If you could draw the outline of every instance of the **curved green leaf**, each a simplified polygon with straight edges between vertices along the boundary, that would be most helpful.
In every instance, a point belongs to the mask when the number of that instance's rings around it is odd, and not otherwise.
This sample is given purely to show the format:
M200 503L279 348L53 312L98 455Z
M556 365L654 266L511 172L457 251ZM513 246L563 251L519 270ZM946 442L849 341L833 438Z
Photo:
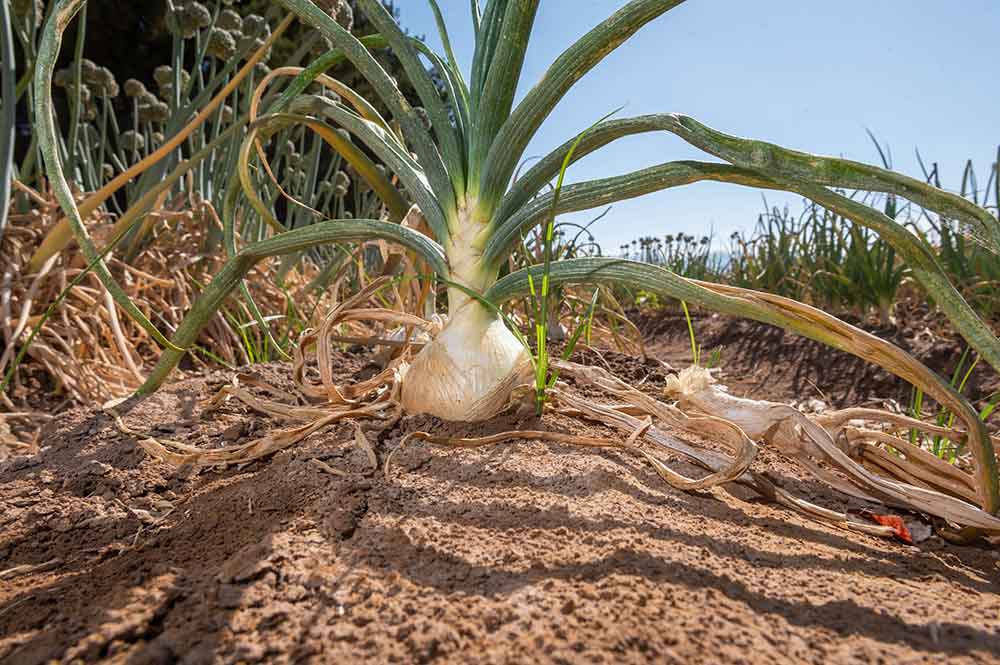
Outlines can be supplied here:
M770 177L759 171L738 166L691 161L666 163L624 176L582 183L565 188L557 208L558 213L587 209L650 192L706 180L724 182L746 186L797 193L856 223L875 231L891 245L909 267L914 277L933 298L965 340L992 366L1000 371L1000 341L953 285L926 242L880 211L821 186ZM532 201L497 227L490 236L484 248L483 259L491 265L503 259L516 244L523 233L546 215L551 207L553 195L547 194Z
M279 4L318 30L338 47L372 86L378 96L390 110L393 116L401 125L407 138L411 141L432 189L446 214L452 215L457 208L455 191L441 156L430 135L394 81L361 42L329 15L309 0L274 0Z
M223 238L227 259L231 260L237 252L235 233L236 205L240 192L240 174L234 173L230 179L223 205L222 221L223 225ZM243 279L239 279L239 286L243 298L262 334L266 336L268 341L283 359L292 360L289 355L274 338L270 327L265 320L264 316Z
M448 275L448 269L442 248L424 235L398 224L373 220L331 220L306 226L283 233L245 247L226 263L194 304L174 334L173 347L162 352L157 364L137 394L149 394L157 390L180 361L187 349L194 344L203 327L209 323L233 289L237 288L246 274L259 262L266 258L301 251L325 244L364 241L376 238L397 242L420 255L437 274Z
M471 140L469 188L472 197L478 198L480 187L479 177L482 166L497 134L510 115L537 9L540 0L507 0L504 15L498 34L496 48L486 63L488 68L482 81L483 87L476 110L476 128Z
M692 161L676 161L651 167L620 176L578 183L564 187L554 210L556 215L594 208L657 191L705 180L720 180L754 187L775 188L774 182L750 170L732 166ZM553 211L554 191L533 199L512 215L491 228L489 238L484 248L483 260L491 265L504 260L525 233Z
M382 174L367 154L328 125L319 120L310 117L288 113L275 113L258 118L253 124L243 141L237 166L239 176L244 192L255 210L273 228L283 230L257 192L250 175L249 160L254 142L258 140L258 134L291 124L303 125L316 133L349 164L355 168L360 176L368 183L386 206L394 221L400 221L409 210L410 205L387 177Z
M968 429L970 445L976 460L976 476L983 510L995 515L1000 507L996 455L988 435L976 412L961 394L936 374L890 343L851 326L820 310L789 299L770 294L687 279L659 266L612 258L568 259L552 264L549 277L553 285L580 283L621 285L653 292L727 314L749 318L782 327L886 368L913 385L921 388L960 417ZM530 279L540 279L545 267L537 265L513 273L497 281L482 297L496 304L530 294Z
M173 350L177 350L132 301L112 276L94 244L83 222L72 191L66 179L59 150L59 137L55 123L51 87L53 73L60 49L63 34L76 14L84 5L87 0L61 0L50 16L43 29L39 49L34 81L34 118L36 133L52 189L68 220L74 235L87 261L94 264L94 271L117 304L161 345Z
M465 194L465 177L464 166L465 160L460 147L461 143L446 107L441 98L439 92L412 45L412 40L405 35L391 15L379 0L358 0L362 10L386 39L414 87L428 115L450 175L455 194L460 197Z
M480 26L477 32L473 57L471 77L470 99L472 106L473 116L477 117L486 77L496 46L508 0L489 0L480 21Z
M667 129L692 144L735 165L752 169L775 182L779 189L798 193L825 207L875 231L892 245L911 269L914 275L946 314L954 327L989 364L1000 372L1000 340L953 286L926 242L885 214L830 190L828 186L896 194L943 215L958 218L977 230L976 237L988 247L995 242L995 248L1000 252L1000 222L984 209L963 198L904 175L862 163L790 150L767 142L739 138L711 129L689 117L670 113L665 119L669 124Z
M313 81L320 75L343 62L347 58L341 49L332 49L322 55L312 62L290 82L275 101L267 109L267 113L276 113L286 110L291 102L306 90ZM378 34L360 38L360 43L370 50L385 48L388 44L384 37Z
M678 114L658 114L600 123L585 134L572 158L572 162L624 136L653 131L668 131L713 154L728 160L742 170L732 171L721 165L692 162L675 162L693 170L686 174L667 164L624 177L583 184L576 192L576 205L563 211L600 206L602 201L617 200L655 190L706 179L798 193L876 232L889 241L969 344L992 366L1000 371L1000 341L949 281L926 242L883 213L829 190L826 185L893 193L945 214L958 216L981 229L980 238L994 234L998 221L987 211L958 196L894 172L863 164L788 150L772 144L725 135ZM531 197L558 173L560 164L575 140L571 140L547 155L514 184L495 216L496 229L484 248L484 255L490 262L501 259L523 231L536 221L540 210ZM550 194L536 200L551 200Z
M482 174L480 200L492 210L504 192L529 142L543 122L573 85L603 59L650 21L680 4L685 0L633 0L593 29L562 53L550 67L542 79L515 108L492 143Z
M710 128L687 116L680 114L670 114L674 121L669 130L693 145L728 162L792 181L818 185L875 192L893 193L947 217L960 220L973 230L973 237L1000 255L1000 221L984 209L960 196L945 191L919 180L889 170L855 161L818 155L787 149L771 143L732 136Z
M1000 371L1000 340L953 285L926 242L883 213L859 202L820 186L803 184L787 180L775 179L776 184L782 189L800 194L824 207L876 232L897 252L911 271L912 275L931 296L947 317L956 330L991 366Z
M361 139L400 179L414 201L419 207L436 238L443 243L449 233L446 218L435 192L429 184L420 164L381 127L356 115L341 105L324 98L314 100L320 106L315 110Z
M457 73L461 71L460 66L454 54L448 29L439 6L437 0L428 0L433 13L448 63L453 70ZM474 13L477 8L474 3Z
M506 219L535 196L558 175L563 161L579 137L570 139L546 155L514 181L502 200L493 216L494 222L499 223ZM671 122L667 114L656 114L625 119L604 121L594 126L584 134L572 156L570 165L604 146L624 136L653 131L665 131Z
M731 136L710 128L687 116L669 113L642 116L604 122L590 130L580 144L573 158L574 162L622 137L654 131L668 131L709 153L736 165L763 171L771 175L828 186L896 194L943 215L960 219L977 229L976 238L1000 253L1000 222L986 211L968 200L913 178L864 163L790 150L765 142ZM504 220L530 199L558 174L561 161L575 139L570 139L539 161L513 184L503 199L495 215L498 220Z
M463 172L467 172L467 153L468 147L466 143L470 121L470 112L469 91L466 83L459 70L443 60L423 42L417 39L412 39L411 43L417 50L430 60L445 84L449 99L453 104L456 120L458 124L457 130L462 150L462 165Z

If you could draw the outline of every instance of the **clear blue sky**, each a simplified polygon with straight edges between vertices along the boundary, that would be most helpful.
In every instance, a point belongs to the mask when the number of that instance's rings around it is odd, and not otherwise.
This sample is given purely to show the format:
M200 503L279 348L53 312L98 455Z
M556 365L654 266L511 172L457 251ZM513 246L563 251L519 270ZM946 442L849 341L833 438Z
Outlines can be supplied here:
M877 163L878 156L864 130L869 127L883 144L889 143L897 170L919 176L914 150L918 146L925 161L940 162L944 187L958 188L965 160L972 158L983 179L995 159L1000 134L1000 0L689 0L641 30L576 85L537 135L527 154L544 154L618 106L626 105L618 118L656 112L682 112L720 130L809 151ZM704 182L616 204L612 212L593 227L598 240L610 251L638 236L683 232L701 235L711 229L724 238L733 230L752 226L762 205L759 191ZM526 61L521 93L531 88L559 52L623 4L625 0L542 0ZM623 140L577 163L567 176L570 181L606 177L674 159L707 158L670 135L647 135ZM458 59L468 68L472 46L469 0L438 0L449 24ZM424 0L399 2L402 23L438 49L440 42L431 11ZM799 198L768 194L771 203L789 201L797 212Z

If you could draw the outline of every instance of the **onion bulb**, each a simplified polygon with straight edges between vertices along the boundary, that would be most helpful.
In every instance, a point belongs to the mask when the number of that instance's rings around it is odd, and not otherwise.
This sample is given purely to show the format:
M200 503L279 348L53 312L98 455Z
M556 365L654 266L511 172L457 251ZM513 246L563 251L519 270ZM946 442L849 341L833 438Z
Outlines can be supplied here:
M478 421L488 419L507 406L512 389L530 376L530 359L524 347L499 317L475 301L466 301L450 318L443 330L418 353L402 378L401 403L408 414L427 413L449 421Z

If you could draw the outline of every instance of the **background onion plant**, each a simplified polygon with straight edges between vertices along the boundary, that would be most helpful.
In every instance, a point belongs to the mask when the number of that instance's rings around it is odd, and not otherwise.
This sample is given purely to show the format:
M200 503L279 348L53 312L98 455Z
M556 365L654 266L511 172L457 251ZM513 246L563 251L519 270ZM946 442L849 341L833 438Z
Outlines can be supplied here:
M790 150L770 143L731 136L676 112L603 121L567 142L514 178L528 143L572 85L646 24L679 5L683 0L632 0L565 50L517 104L516 93L539 0L471 0L476 47L468 78L455 58L439 6L430 0L440 27L443 55L407 35L378 0L359 0L356 5L380 34L368 41L357 38L336 19L338 3L286 0L274 3L289 11L271 37L296 17L316 29L334 49L294 75L294 82L259 115L253 115L238 150L237 168L221 199L224 248L232 257L205 288L169 340L135 307L105 265L80 215L94 204L78 205L68 181L50 105L53 65L66 26L86 0L60 0L47 23L39 50L34 96L39 143L54 193L66 214L70 231L113 298L165 347L139 394L159 388L234 289L245 289L246 275L264 258L307 252L334 243L380 240L406 249L384 267L388 277L406 269L409 280L447 284L447 315L443 322L421 322L412 315L371 310L370 315L420 328L431 337L414 357L391 367L397 378L392 398L406 413L428 413L452 420L485 420L507 406L532 370L528 351L500 314L503 303L568 285L626 285L722 312L775 324L878 364L920 388L955 415L956 426L946 436L961 437L975 458L974 474L954 487L935 463L917 457L894 477L919 477L919 486L890 480L849 458L837 443L841 436L871 451L865 462L892 476L892 460L880 456L882 443L901 449L906 442L879 430L853 428L851 413L819 424L786 407L738 400L717 389L701 368L678 377L670 392L679 405L722 418L736 458L731 464L690 450L688 456L713 470L711 482L741 479L776 497L747 468L756 448L750 439L767 440L797 456L815 456L833 463L864 495L929 512L958 525L990 530L1000 528L995 450L981 421L956 388L895 347L806 304L781 296L687 278L661 266L612 257L553 257L552 219L559 214L602 207L619 200L706 180L798 193L870 235L855 242L884 241L984 361L1000 370L1000 341L951 283L926 241L889 214L841 191L862 191L904 199L952 221L987 252L1000 252L1000 225L990 212L971 201L881 167ZM385 205L378 217L340 217L298 226L283 220L269 189L264 144L295 127L315 132L361 173ZM669 161L634 172L550 188L567 167L622 137L656 131L670 132L721 161ZM551 369L629 399L652 415L693 428L686 418L597 370L553 362ZM567 408L636 430L625 447L641 436L660 440L656 429L623 412L582 402L553 384L553 397ZM370 86L384 113L343 82L324 79L321 72L342 59L350 62ZM373 46L389 46L423 106L418 111L371 50ZM509 261L539 227L545 235L543 261L506 273ZM679 487L704 487L706 482L682 478L637 448L667 481ZM320 392L356 409L357 388L349 398L328 385ZM336 94L307 94L306 86L316 81ZM340 307L328 322L362 316ZM834 486L847 487L814 465L809 467ZM255 237L234 237L238 227L259 229ZM217 113L218 94L201 112ZM315 342L324 378L324 346ZM369 407L384 410L387 392ZM786 499L785 503L819 514L823 512ZM372 170L372 156L387 170Z
M925 298L929 295L909 275L907 265L883 237L805 198L798 214L789 208L769 205L765 196L764 208L749 231L738 231L722 241L712 236L697 238L683 233L641 237L619 247L620 257L661 265L683 276L726 283L774 293L801 300L830 311L850 313L862 319L875 311L882 326L887 323L895 303L910 294ZM1000 309L1000 262L993 251L973 238L952 220L893 196L866 192L842 191L847 197L859 197L920 236L965 299L986 319L992 319ZM1000 188L997 184L998 162L991 164L986 179L980 179L970 159L966 164L953 192L997 216ZM925 181L941 190L941 176L938 163L925 166L918 150ZM885 167L891 167L891 152L872 138Z
M114 301L100 296L105 288L70 246L74 239L69 222L51 196L40 162L38 134L19 135L16 154L13 139L18 105L34 105L34 88L29 85L39 54L42 22L58 4L40 1L5 3L1 18L4 51L3 112L4 197L15 184L13 206L4 205L0 226L4 347L0 360L4 391L27 375L13 373L15 355L29 355L54 384L54 390L78 401L93 402L130 392L142 382L146 363L156 355L158 327L170 331L224 258L223 195L239 159L239 139L247 134L254 91L273 71L266 64L278 51L286 68L312 57L323 37L307 25L294 32L297 44L281 40L294 24L268 3L256 3L260 13L227 0L168 2L164 16L169 60L138 79L117 80L114 72L87 59L84 46L95 27L81 11L68 62L53 73L56 149L95 244L118 243L104 261L143 319L120 318ZM228 300L192 349L197 363L234 365L288 356L292 341L335 284L356 289L364 273L379 270L380 254L350 246L316 248L274 266L260 266L245 298ZM266 151L275 177L257 183L260 197L281 209L287 227L296 228L324 216L367 215L382 202L363 178L317 135L300 125L288 125L275 134ZM256 217L234 227L238 243L259 239L269 232ZM349 4L337 5L336 18L349 29L354 26ZM63 299L63 313L44 323L47 304ZM257 102L267 108L281 89L272 84ZM15 223L3 234L8 210ZM291 202L310 201L308 209Z

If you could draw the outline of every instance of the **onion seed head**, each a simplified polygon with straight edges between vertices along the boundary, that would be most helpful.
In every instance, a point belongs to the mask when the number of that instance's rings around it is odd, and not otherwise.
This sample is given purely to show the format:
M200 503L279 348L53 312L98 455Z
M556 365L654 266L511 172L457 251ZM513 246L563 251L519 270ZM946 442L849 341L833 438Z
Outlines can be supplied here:
M124 91L126 96L131 98L140 97L143 93L147 92L143 83L136 79L130 78L124 82Z
M237 49L237 41L229 31L216 27L211 29L207 49L207 53L215 57L220 60L229 60L235 56Z
M429 115L426 110L422 107L413 107L413 110L420 120L425 129L429 131L432 127L432 124Z
M349 32L353 29L354 20L353 11L349 3L344 0L316 0L316 5L332 17L343 27Z
M179 3L171 10L167 12L166 23L168 31L175 35L185 39L193 37L201 29L210 26L212 22L212 16L206 6L199 2L190 1L185 3Z
M335 178L335 191L338 196L344 196L347 192L351 182L349 177L344 171L337 171Z
M120 140L122 147L126 150L132 152L138 152L144 149L145 145L145 140L142 134L139 133L134 130L128 130L121 135Z
M242 29L245 35L261 36L270 34L270 27L266 21L262 16L255 14L250 14L242 19Z
M237 12L231 9L225 9L220 14L216 23L216 27L233 32L241 32L243 28L243 20Z
M45 17L45 0L13 0L12 5L12 13L15 18L20 19L23 23L30 22L34 11L34 28L40 27Z

